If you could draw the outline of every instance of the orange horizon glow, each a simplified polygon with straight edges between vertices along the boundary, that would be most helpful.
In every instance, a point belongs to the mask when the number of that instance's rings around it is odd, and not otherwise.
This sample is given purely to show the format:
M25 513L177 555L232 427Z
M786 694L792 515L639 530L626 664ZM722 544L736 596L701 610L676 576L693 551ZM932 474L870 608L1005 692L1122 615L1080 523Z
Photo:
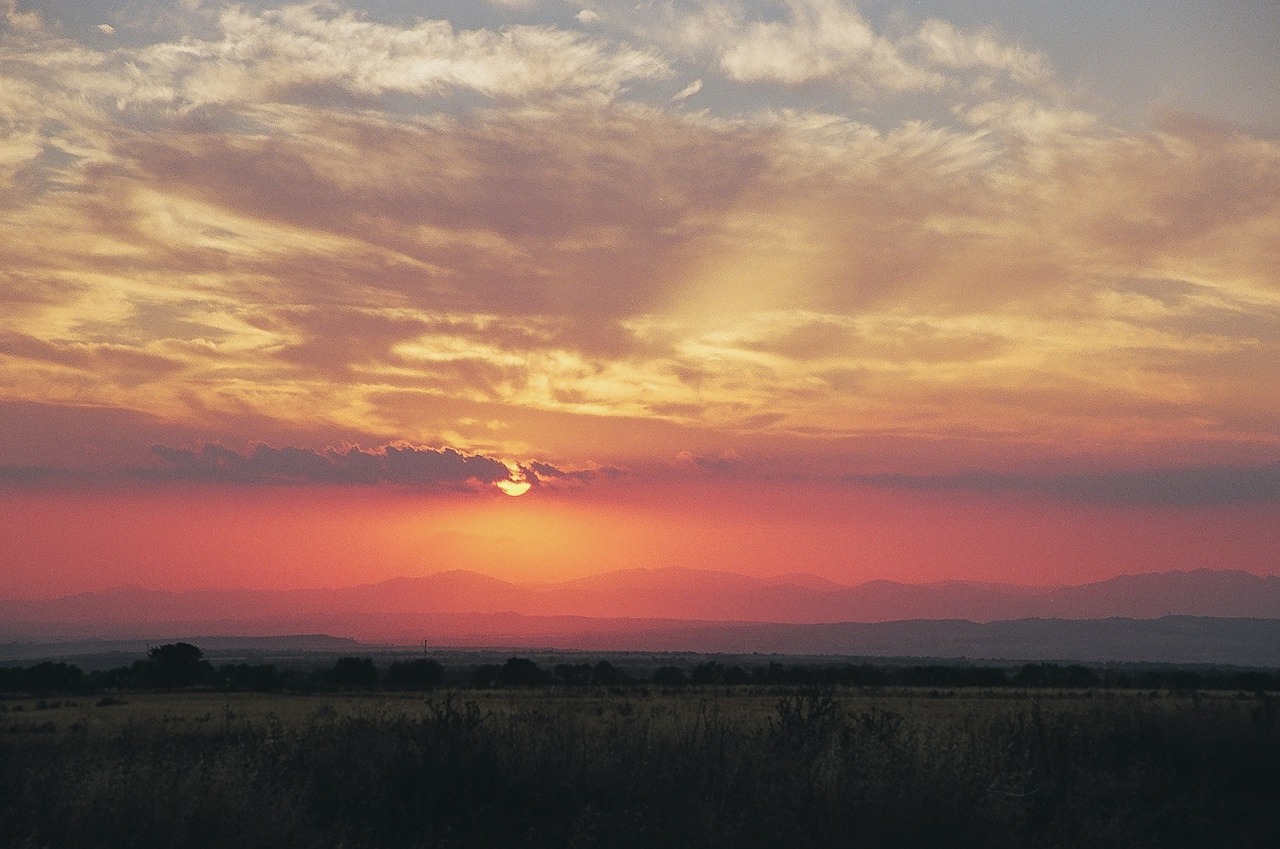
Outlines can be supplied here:
M212 587L271 589L348 586L463 569L518 583L555 582L618 570L675 566L767 577L800 572L848 585L879 579L918 584L957 580L1042 586L1081 583L1121 574L1209 568L1280 574L1264 554L1280 550L1280 531L1270 510L1087 508L995 498L897 495L870 490L796 485L787 489L739 487L729 494L677 485L611 495L532 493L520 499L497 495L465 501L389 492L171 487L93 495L49 491L2 497L11 597L54 597L131 585L176 591Z
M134 583L152 588L338 586L459 568L516 581L559 580L613 570L675 566L763 575L804 572L838 581L1072 583L1124 573L1207 567L1276 574L1280 558L1280 106L1260 93L1280 91L1280 17L1244 7L1219 16L1176 2L1150 27L1150 10L1131 0L1072 3L1072 28L1046 5L871 4L853 0L744 0L732 3L459 4L235 2L84 4L5 0L0 18L0 596L58 595Z

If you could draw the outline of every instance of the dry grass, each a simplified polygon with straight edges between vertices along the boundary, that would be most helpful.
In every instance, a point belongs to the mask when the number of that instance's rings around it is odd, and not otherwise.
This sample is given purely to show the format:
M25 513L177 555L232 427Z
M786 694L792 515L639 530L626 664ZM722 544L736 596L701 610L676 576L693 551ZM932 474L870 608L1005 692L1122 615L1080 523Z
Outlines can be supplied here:
M1280 718L1269 700L1046 692L1032 699L1009 691L797 691L744 687L665 692L544 689L360 696L185 693L125 695L125 704L99 704L92 699L5 702L0 719L0 845L20 847L303 846L391 847L501 846L770 847L782 845L903 847L1280 846L1280 825L1270 811L1280 792Z

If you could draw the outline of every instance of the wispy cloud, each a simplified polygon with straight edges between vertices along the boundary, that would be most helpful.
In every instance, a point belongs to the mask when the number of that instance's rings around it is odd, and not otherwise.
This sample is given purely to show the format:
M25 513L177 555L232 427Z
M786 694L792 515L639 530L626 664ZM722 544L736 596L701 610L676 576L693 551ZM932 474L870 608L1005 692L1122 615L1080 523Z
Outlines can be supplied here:
M383 24L336 3L314 2L258 11L242 6L225 6L217 16L217 35L208 39L191 38L108 55L94 66L69 73L84 94L111 97L119 109L160 106L187 111L209 106L243 105L294 99L335 102L334 98L367 98L398 93L420 96L435 96L467 90L495 98L525 98L543 95L595 92L610 96L628 81L665 76L669 70L657 55L592 41L574 33L541 26L513 26L500 30L458 30L447 20L420 20L407 27Z
M875 24L853 4L822 0L779 3L598 3L562 10L506 8L491 25L398 17L329 3L196 6L181 38L114 17L115 35L85 37L7 2L0 55L0 399L127 411L191 427L205 440L236 420L278 445L403 440L501 456L543 456L568 469L622 461L586 431L606 426L637 440L611 443L620 455L656 449L708 457L746 439L762 454L851 452L850 467L875 465L857 446L883 439L948 446L980 463L998 446L1017 453L1205 451L1224 460L1280 450L1280 407L1256 388L1280 383L1280 144L1221 122L1172 116L1159 123L1114 127L1057 81L1050 57L995 30L941 21ZM290 442L318 422L325 440Z
M974 32L964 31L943 20L929 19L923 23L914 38L922 49L929 63L940 68L984 73L1006 77L1014 82L1030 88L1039 88L1053 81L1053 73L1047 58L1042 54L1030 51L1009 42L992 31Z
M668 5L666 14L647 20L642 16L632 24L635 31L708 64L724 77L741 83L775 83L792 86L815 82L828 83L862 99L879 93L937 88L943 78L908 60L891 40L875 32L855 7L837 0L789 0L776 4L764 4L768 18L748 4L718 0L709 3Z

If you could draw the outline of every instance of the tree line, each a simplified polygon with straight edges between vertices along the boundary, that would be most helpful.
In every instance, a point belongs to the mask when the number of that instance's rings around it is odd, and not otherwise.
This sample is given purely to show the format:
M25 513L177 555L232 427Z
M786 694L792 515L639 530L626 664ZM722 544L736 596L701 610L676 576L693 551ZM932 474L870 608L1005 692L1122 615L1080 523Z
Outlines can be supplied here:
M215 667L194 644L182 642L150 647L147 657L117 668L87 672L71 663L48 661L29 666L0 667L0 694L55 694L160 689L201 688L235 691L415 691L443 686L482 688L656 686L660 687L770 685L817 687L1020 688L1089 689L1100 688L1184 691L1215 690L1254 692L1280 691L1280 670L1198 669L1155 667L1091 667L1077 664L1029 663L1017 667L929 664L910 665L769 663L747 667L710 660L684 665L664 665L650 671L624 670L607 660L555 664L545 668L529 658L513 657L502 663L448 668L430 657L395 660L382 668L370 657L341 657L330 665L308 668L282 668L273 664L230 663Z

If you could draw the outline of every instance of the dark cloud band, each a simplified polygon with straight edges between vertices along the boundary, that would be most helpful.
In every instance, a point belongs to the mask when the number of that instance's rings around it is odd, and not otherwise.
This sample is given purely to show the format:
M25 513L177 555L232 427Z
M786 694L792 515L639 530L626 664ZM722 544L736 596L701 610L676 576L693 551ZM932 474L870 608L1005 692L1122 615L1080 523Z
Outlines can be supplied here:
M1124 505L1215 506L1280 503L1280 461L1253 467L1201 467L1119 471L1066 475L1005 474L979 471L951 475L857 474L844 476L848 482L886 488L922 491L968 491L991 494L1011 493L1037 495L1077 502Z
M475 483L488 484L509 479L512 471L501 461L480 454L468 455L454 449L390 445L372 449L351 448L318 450L298 447L278 448L260 444L245 454L216 444L208 444L197 450L156 445L152 450L165 464L150 474L168 480L240 483L360 485L395 484L414 486L458 486Z

